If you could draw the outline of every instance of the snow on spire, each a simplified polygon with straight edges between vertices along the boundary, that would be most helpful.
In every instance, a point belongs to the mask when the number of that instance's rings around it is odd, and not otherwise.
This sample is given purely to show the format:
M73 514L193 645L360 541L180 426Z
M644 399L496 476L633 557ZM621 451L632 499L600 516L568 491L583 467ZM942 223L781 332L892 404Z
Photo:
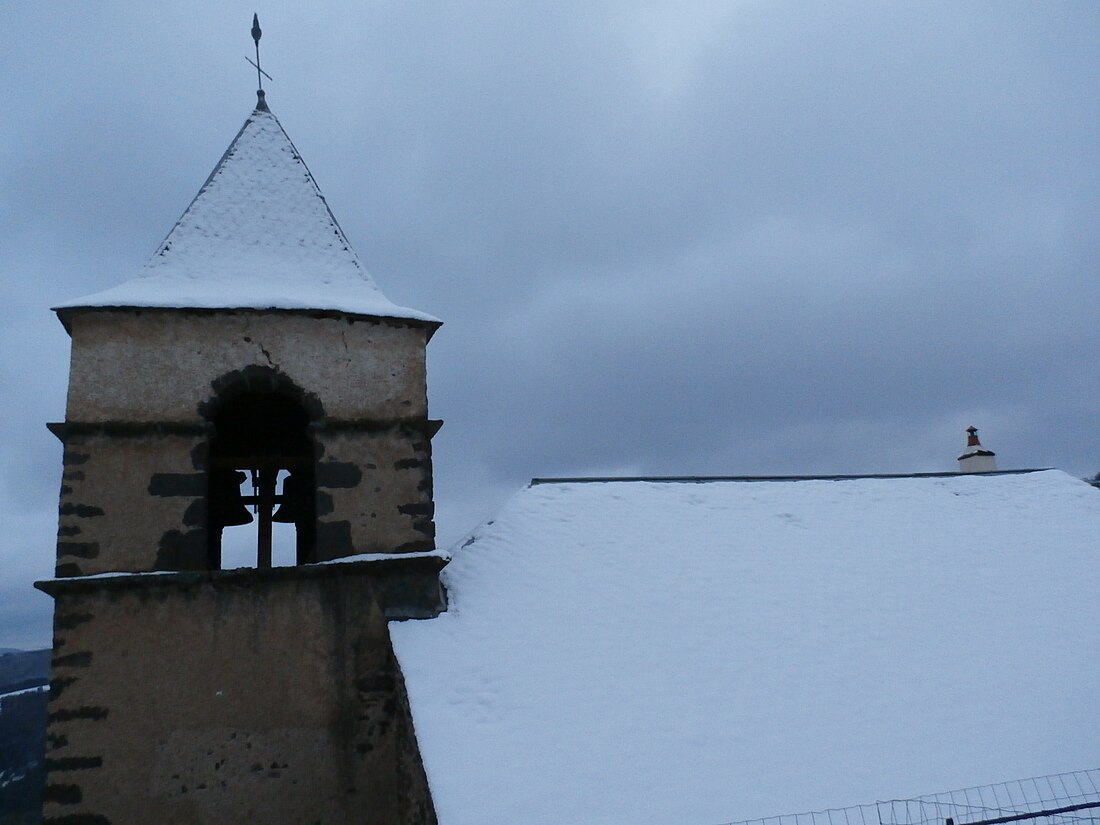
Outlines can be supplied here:
M357 314L438 322L430 315L393 304L381 292L352 249L306 165L274 115L265 107L263 97L182 216L137 277L104 291L59 305L56 309L99 307L229 308L331 310Z
M967 473L996 471L997 467L994 452L986 449L982 446L977 434L978 429L971 425L966 431L968 435L966 448L958 458L959 472Z

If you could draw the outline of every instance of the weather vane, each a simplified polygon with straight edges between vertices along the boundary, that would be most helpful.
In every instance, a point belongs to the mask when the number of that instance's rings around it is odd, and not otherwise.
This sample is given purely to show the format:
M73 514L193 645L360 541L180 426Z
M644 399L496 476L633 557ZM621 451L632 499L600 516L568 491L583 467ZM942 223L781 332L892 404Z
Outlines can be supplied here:
M257 69L258 88L257 93L260 107L266 108L264 99L265 95L262 86L262 78L265 77L273 81L272 77L260 67L259 44L262 33L258 20L258 15L254 12L251 34L255 44L256 54L256 60L254 61L246 55L245 59Z

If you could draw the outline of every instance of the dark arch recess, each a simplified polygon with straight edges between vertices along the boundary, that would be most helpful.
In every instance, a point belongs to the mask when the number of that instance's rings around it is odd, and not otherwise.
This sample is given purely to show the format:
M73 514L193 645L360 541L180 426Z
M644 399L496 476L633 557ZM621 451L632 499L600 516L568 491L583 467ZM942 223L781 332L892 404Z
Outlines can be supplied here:
M302 389L284 374L274 368L257 365L250 365L242 369L231 371L211 382L212 397L198 405L197 413L208 421L213 421L225 404L240 396L255 393L272 394L282 396L297 403L303 409L311 423L324 419L324 409L317 396Z
M257 564L263 568L271 564L271 520L295 522L298 564L315 562L316 510L316 444L310 426L323 418L323 408L318 400L275 369L253 365L227 374L212 382L213 398L199 405L199 412L212 425L207 458L207 513L208 561L210 568L221 568L221 539L223 527L250 522L245 503L254 509L254 518L260 522ZM259 491L250 499L242 499L237 489L240 480L248 477L241 470L251 473ZM276 495L276 478L280 470L289 470L292 476L285 480L283 493Z

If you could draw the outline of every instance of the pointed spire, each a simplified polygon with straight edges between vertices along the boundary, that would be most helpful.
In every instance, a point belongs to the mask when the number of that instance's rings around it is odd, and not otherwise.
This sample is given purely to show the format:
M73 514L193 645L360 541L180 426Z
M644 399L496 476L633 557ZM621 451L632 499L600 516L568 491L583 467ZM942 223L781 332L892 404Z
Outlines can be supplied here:
M255 12L251 31L257 59L244 58L258 70L257 105L199 191L139 276L105 291L57 305L58 312L84 307L328 310L360 315L418 320L437 326L441 322L426 313L395 305L385 297L359 261L299 153L267 105L261 79L273 79L260 67L259 44L262 32Z
M384 296L357 257L298 152L273 114L259 106L248 119L187 209L137 277L105 291L57 306L61 310L83 307L165 307L169 308L329 310L368 316L412 319L439 324L433 316L393 304Z

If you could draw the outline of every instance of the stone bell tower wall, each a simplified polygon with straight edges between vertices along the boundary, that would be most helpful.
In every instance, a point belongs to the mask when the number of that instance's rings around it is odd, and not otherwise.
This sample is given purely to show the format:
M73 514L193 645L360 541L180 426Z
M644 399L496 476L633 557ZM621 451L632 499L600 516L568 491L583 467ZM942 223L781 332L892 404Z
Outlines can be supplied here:
M425 346L436 325L422 322L337 315L332 313L235 310L85 309L64 311L63 318L73 337L66 423L51 427L65 444L65 472L61 494L57 576L70 576L115 571L198 570L207 567L207 447L212 434L211 413L232 392L293 387L308 415L316 462L317 559L324 560L366 552L407 552L434 549L430 438L440 424L427 419Z
M215 393L215 382L250 365L274 369L318 400L329 420L397 420L427 417L425 349L434 325L396 319L377 319L306 311L109 309L96 308L67 311L73 341L66 418L84 422L203 422L203 406Z
M433 557L399 557L388 560L290 568L61 580L38 584L56 599L45 814L47 822L125 825L225 825L241 823L327 823L331 825L434 825L435 819L400 668L390 643L386 616L433 616L443 608L437 573L444 561Z
M64 425L53 429L64 437L64 464L59 511L56 576L63 577L117 571L196 570L205 568L205 479L201 472L206 436L200 427L189 433L164 432L153 428L104 428Z
M314 433L324 459L317 463L318 509L317 552L320 561L347 555L346 548L354 548L354 552L414 552L434 549L433 499L430 438L434 426L412 423L323 428ZM403 536L401 544L387 543L387 537Z

